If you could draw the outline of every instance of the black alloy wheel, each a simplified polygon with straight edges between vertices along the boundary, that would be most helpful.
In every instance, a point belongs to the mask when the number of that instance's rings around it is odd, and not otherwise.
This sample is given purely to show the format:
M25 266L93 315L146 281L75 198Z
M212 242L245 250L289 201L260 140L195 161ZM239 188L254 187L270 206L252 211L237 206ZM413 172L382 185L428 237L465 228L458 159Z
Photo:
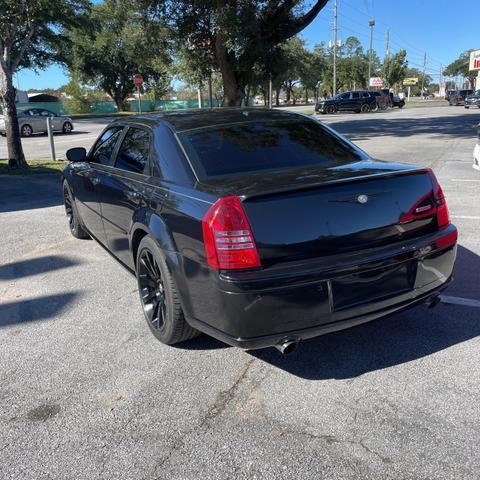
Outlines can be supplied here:
M326 113L328 114L332 114L336 112L336 109L334 105L327 105L325 109Z
M139 258L139 262L137 266L139 290L145 316L150 326L154 330L159 330L164 326L167 314L166 309L165 289L159 267L152 253L148 248L144 248L140 253Z
M361 107L360 111L363 113L368 113L370 110L370 106L367 104L362 104Z
M136 260L136 272L139 294L145 318L151 331L155 337L163 343L170 345L188 340L196 336L200 333L189 325L185 319L178 295L176 285L165 260L165 256L152 236L146 235L142 240L138 248Z
M76 238L81 239L90 238L89 235L83 227L82 227L74 201L67 183L68 182L64 181L63 186L63 195L65 211L67 218L68 223L71 234Z

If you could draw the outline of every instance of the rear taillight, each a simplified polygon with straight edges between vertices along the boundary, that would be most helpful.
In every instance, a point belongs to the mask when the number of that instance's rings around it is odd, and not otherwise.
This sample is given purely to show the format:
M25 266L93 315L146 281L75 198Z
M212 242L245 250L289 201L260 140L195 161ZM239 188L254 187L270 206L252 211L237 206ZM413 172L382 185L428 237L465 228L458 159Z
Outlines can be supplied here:
M203 233L208 266L218 269L242 269L260 267L260 261L251 228L242 205L238 197L230 196L218 200L208 211L202 221Z
M450 218L448 209L444 195L441 187L435 175L432 170L428 171L433 187L434 199L436 210L437 223L439 228L444 228L450 224Z

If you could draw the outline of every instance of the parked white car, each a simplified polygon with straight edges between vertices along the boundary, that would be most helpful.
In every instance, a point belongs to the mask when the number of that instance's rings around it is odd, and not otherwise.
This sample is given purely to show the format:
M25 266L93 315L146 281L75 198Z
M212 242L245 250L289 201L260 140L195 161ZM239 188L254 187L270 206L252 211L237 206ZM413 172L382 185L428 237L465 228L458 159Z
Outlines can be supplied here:
M53 131L60 131L68 135L73 129L73 122L70 117L59 115L49 110L38 108L32 108L17 112L20 132L23 137L28 137L36 133L43 133L47 132L47 118L52 117ZM5 121L4 116L0 115L0 135L6 135Z

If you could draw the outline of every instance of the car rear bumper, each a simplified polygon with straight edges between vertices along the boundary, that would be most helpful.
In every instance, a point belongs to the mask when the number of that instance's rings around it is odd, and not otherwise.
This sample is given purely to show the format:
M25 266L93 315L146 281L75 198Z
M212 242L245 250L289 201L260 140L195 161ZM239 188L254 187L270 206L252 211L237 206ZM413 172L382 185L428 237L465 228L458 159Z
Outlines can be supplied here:
M211 269L192 265L190 260L183 259L184 274L187 278L188 291L180 286L180 291L187 320L194 327L228 344L248 349L261 348L275 345L287 338L297 340L305 339L347 328L377 319L426 301L437 295L450 281L456 254L456 227L450 226L445 230L411 241L361 252L270 268L259 271L217 272Z

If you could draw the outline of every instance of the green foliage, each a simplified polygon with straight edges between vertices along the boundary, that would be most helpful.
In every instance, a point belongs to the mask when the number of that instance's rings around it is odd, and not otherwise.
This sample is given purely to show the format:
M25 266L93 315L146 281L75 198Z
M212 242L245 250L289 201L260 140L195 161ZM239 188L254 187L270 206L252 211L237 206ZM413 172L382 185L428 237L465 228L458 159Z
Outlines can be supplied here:
M477 76L477 72L469 70L469 61L471 49L461 53L458 58L446 67L443 73L446 76L453 76L451 77L461 76L466 78L469 80L471 85L475 85L475 80Z
M408 65L406 58L407 52L404 50L400 50L399 52L395 53L392 57L385 60L383 67L383 77L386 83L385 87L394 87L400 84L402 80L406 77L406 73Z
M21 175L40 174L51 173L60 174L63 170L67 162L62 161L40 160L29 160L27 165L20 168L13 169L9 168L8 161L6 160L0 160L0 175L10 174L11 175Z
M63 103L69 113L73 114L90 113L92 110L92 106L97 102L102 100L101 94L93 89L82 86L74 74L70 79L69 83L62 87L62 90L65 95L63 101Z
M259 73L257 66L262 70L269 65L274 51L276 47L295 35L308 25L325 5L328 0L318 0L308 11L307 3L295 1L277 2L254 0L245 0L234 2L223 0L200 0L193 2L189 0L162 1L156 0L138 0L147 7L151 18L165 19L174 34L178 52L180 51L179 70L188 82L198 84L205 79L207 71L213 67L221 72L223 81L225 104L232 105L238 104L243 100L246 87L255 83Z
M19 68L26 68L43 69L53 62L63 63L65 59L63 55L65 47L69 39L63 33L63 28L75 26L79 27L85 23L89 11L90 0L0 0L0 35L2 47L6 50L9 45L8 38L13 40L9 53L10 66L15 71Z
M0 0L0 95L6 119L7 144L9 164L12 168L27 168L20 138L15 101L15 90L13 84L13 74L22 68L43 68L52 62L64 62L63 53L68 44L68 40L63 33L64 28L82 24L90 4L89 0Z
M72 47L68 54L68 58L71 69L78 74L80 79L100 88L110 95L116 103L120 111L125 108L125 99L135 91L133 78L136 73L141 73L144 79L146 89L151 89L157 99L168 91L171 79L169 70L171 61L168 53L167 30L156 23L154 26L145 11L139 10L135 0L106 0L93 6L88 29L73 28L69 31Z

